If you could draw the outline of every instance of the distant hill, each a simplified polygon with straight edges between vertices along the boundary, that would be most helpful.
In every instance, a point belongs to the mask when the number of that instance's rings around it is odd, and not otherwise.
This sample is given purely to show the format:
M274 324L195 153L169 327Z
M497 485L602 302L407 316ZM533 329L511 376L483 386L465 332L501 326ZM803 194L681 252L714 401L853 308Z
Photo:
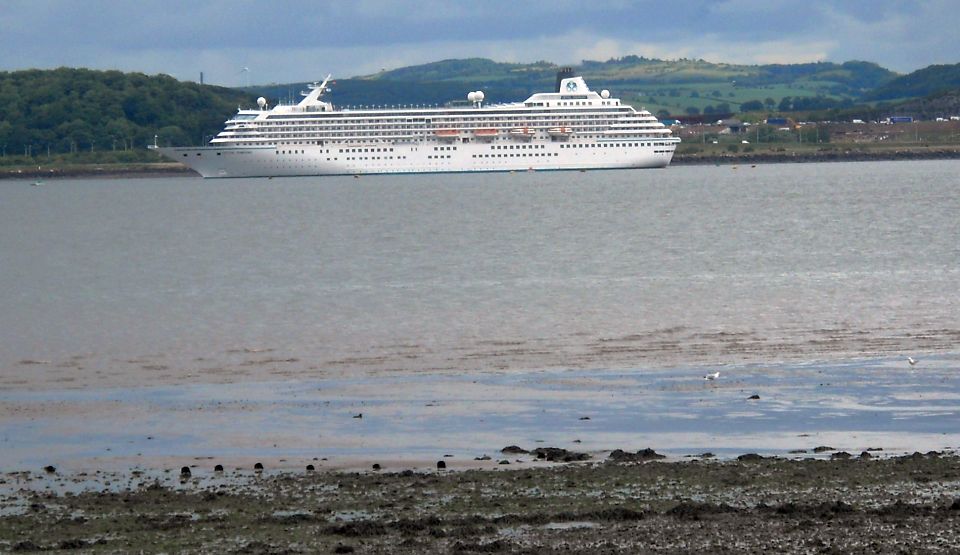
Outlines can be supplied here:
M863 100L869 101L924 97L960 88L960 64L952 65L933 65L893 79L869 92L863 96Z
M824 106L848 104L866 92L896 78L897 74L870 62L751 65L722 64L690 59L664 60L633 56L626 56L605 61L584 61L574 69L586 78L592 88L609 89L613 95L652 111L680 115L737 111L741 104L749 102L776 109L784 98L791 98L790 104ZM521 101L534 92L552 90L559 65L544 60L528 64L503 63L481 58L446 60L396 69L337 81L330 99L341 105L439 104L462 99L470 90L483 90L489 102ZM263 95L273 99L281 98L292 99L289 91L301 85L275 85L248 89L250 93ZM821 99L813 102L799 100L804 98Z
M527 80L554 76L557 70L557 65L543 61L527 64L503 63L481 58L471 58L469 59L450 59L419 65L405 67L358 78L393 81L426 81L435 82L444 81L477 82L511 80Z
M819 82L832 86L837 94L857 95L893 79L898 75L871 62L854 61L838 64L825 62L783 65L740 65L716 63L690 59L670 60L651 59L639 56L626 56L602 61L584 60L576 69L586 76L605 83L651 85L727 82L735 81L742 86L757 86L795 83L799 81ZM498 63L487 59L475 59L448 60L407 67L362 77L366 79L404 81L516 82L543 84L551 84L558 68L556 64L543 61L527 64Z
M886 115L907 115L922 119L934 119L940 117L946 118L960 115L960 88L940 92L918 99L912 99L888 106L886 110Z
M219 132L225 119L235 112L238 104L253 105L250 95L231 89L178 81L167 75L148 76L140 73L61 68L54 70L32 70L0 73L0 145L8 155L21 154L28 148L35 154L58 153L98 150L143 150L157 133L162 144L181 145L200 144L204 136Z

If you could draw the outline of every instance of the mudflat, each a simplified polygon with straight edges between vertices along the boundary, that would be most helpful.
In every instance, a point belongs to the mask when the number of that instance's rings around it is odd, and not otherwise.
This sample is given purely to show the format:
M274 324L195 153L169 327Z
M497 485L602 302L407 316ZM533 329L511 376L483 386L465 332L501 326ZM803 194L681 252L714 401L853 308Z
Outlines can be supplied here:
M652 553L728 552L825 553L949 553L960 544L960 457L941 452L882 458L882 453L833 453L830 459L763 458L755 455L722 461L701 457L665 463L648 450L632 454L620 452L599 462L551 463L498 453L496 470L305 471L255 472L252 467L218 472L195 467L190 474L60 474L52 472L6 474L2 479L9 492L0 499L0 550L8 552L38 551L228 553Z

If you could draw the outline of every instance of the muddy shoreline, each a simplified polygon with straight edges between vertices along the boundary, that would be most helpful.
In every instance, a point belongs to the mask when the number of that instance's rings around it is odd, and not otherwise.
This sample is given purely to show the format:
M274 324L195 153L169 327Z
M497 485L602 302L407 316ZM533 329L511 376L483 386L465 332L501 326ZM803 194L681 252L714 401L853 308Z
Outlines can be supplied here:
M0 550L7 552L68 551L94 552L349 553L671 553L707 552L848 553L954 552L960 541L960 460L954 453L930 452L890 458L837 454L830 460L745 457L721 462L705 458L673 463L642 458L540 466L534 461L519 464L508 453L497 456L513 463L494 470L417 470L348 472L318 471L255 472L247 468L190 477L171 470L158 476L136 472L100 478L113 486L74 493L54 484L86 481L89 477L41 471L1 476L5 484L31 484L0 498Z

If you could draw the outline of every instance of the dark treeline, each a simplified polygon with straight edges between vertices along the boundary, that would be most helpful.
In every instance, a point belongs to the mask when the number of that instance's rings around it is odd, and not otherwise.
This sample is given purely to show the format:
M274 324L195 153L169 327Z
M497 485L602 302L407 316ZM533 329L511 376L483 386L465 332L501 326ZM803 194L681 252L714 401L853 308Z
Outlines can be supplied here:
M238 104L253 105L249 95L235 90L180 81L166 75L150 76L139 73L61 68L54 70L32 70L0 73L0 145L4 156L25 155L33 157L67 153L141 151L157 137L161 144L176 145L200 144L204 137L220 132L226 118L236 111Z
M951 65L933 65L897 78L875 89L864 95L863 100L886 100L921 97L935 95L960 88L960 63Z

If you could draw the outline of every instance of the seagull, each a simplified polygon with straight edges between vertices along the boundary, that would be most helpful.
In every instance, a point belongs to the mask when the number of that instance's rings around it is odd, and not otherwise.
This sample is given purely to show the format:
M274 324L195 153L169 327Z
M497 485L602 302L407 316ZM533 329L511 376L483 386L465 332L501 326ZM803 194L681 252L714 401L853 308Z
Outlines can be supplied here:
M721 372L717 371L716 372L709 374L708 374L703 377L705 380L709 380L711 381L716 379L720 377L720 373Z
M913 357L909 357L908 356L907 361L910 366L912 366L916 365L918 361L912 358Z
M353 416L351 417L357 419L362 419L364 414L360 413Z

